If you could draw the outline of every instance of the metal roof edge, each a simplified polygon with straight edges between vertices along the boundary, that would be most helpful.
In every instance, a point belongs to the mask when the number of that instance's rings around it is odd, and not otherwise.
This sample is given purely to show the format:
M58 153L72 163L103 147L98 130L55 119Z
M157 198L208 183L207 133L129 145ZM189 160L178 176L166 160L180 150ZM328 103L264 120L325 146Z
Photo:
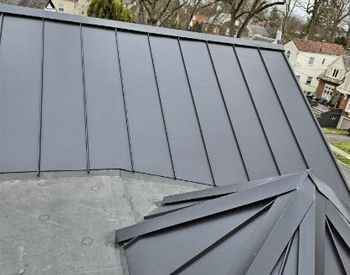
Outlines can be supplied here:
M259 42L241 38L226 37L217 35L200 33L188 31L145 25L109 20L90 17L72 15L52 12L53 11L48 11L4 4L0 4L0 13L29 17L58 21L62 21L67 23L71 23L109 28L116 28L120 30L125 30L134 32L145 33L152 35L156 35L173 37L194 40L209 41L207 42L230 44L239 46L259 48L282 51L284 51L283 45L275 44L264 42Z

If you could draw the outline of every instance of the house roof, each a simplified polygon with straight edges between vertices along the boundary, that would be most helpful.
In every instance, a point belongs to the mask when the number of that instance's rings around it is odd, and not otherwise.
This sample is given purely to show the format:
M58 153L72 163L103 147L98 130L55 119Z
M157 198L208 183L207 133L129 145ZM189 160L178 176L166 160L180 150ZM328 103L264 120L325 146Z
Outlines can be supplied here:
M0 3L3 4L15 5L20 6L32 8L41 9L45 9L50 2L51 4L51 1L49 0L0 0Z
M343 55L342 58L344 65L345 70L348 71L350 70L350 56L346 55Z
M157 209L157 215L149 218L142 222L116 231L117 242L121 244L130 240L124 247L128 271L132 274L227 274L286 274L290 275L323 274L350 274L350 211L328 187L307 170L306 172L255 181L245 184L231 185L165 197L162 206Z
M333 77L327 76L325 72L322 73L316 78L321 79L327 82L332 84L339 85L343 83L343 80L342 79L338 79Z
M330 43L326 42L314 41L299 39L295 38L297 39L293 39L293 41L298 49L301 51L317 53L333 55L342 55L346 52L343 46L338 44Z
M317 176L330 185L343 201L349 201L350 195L344 178L302 94L283 53L283 47L272 44L104 20L66 15L5 5L0 7L1 29L0 73L2 108L0 129L1 141L0 173L29 172L104 169L122 169L218 186L312 169Z

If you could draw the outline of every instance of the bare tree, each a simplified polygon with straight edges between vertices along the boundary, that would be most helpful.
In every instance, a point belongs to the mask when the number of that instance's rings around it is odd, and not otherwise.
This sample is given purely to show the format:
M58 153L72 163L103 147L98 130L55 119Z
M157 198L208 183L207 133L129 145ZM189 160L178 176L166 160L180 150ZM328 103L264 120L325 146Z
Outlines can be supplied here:
M269 2L262 0L254 0L249 10L242 12L242 15L246 14L245 18L238 31L236 36L239 37L241 37L245 27L247 27L247 26L251 19L265 10L271 7L279 5L284 5L284 2Z
M172 18L174 22L176 19L176 13L186 5L190 1L188 0L181 1L177 0L136 0L139 10L142 10L145 14L145 23L158 26L162 26L166 24L166 22Z
M281 30L283 34L287 33L288 31L290 18L293 16L295 9L299 4L299 0L285 0L285 3L281 11L283 17L282 18L282 23Z
M350 14L350 0L332 0L330 4L334 11L332 15L331 25L329 29L330 30L329 37L334 38L337 29L340 24L340 23L344 21L344 19L348 18Z
M304 9L307 13L311 15L311 16L306 26L304 33L305 38L308 39L312 40L314 37L316 31L316 27L322 12L322 5L327 1L325 0L308 0L304 5L303 2L300 2L300 7Z

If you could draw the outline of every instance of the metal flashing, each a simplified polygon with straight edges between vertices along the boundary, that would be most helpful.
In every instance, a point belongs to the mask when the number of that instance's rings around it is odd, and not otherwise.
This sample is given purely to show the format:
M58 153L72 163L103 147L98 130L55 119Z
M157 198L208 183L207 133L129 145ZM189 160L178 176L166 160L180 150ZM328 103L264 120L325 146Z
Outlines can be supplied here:
M150 217L144 222L116 231L116 240L120 245L132 238L124 247L130 274L202 274L255 274L322 275L348 274L350 265L350 224L344 217L344 213L334 205L334 198L323 196L307 170L296 182L293 176L277 176L272 183L267 180L246 190L235 193L221 193L215 198L207 197L198 202L194 191L186 197L193 197L183 209L183 201L172 202L170 212L164 212L155 217ZM281 188L278 193L275 189L276 185ZM197 215L200 208L204 213ZM227 205L223 209L223 201ZM217 187L208 190L221 189ZM196 192L203 194L203 190ZM261 198L260 193L265 193ZM176 208L177 204L182 207Z

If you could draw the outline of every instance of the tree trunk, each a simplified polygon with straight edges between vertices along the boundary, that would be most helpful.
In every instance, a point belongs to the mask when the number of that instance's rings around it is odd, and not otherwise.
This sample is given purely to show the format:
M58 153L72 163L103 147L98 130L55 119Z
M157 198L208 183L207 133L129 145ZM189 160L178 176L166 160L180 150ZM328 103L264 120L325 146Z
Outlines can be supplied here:
M237 33L237 36L235 37L240 38L242 36L245 26L246 28L249 22L254 16L254 14L252 13L250 14L246 17Z
M305 39L310 40L311 40L314 38L316 25L317 25L318 18L320 14L320 7L323 1L324 0L317 0L319 1L315 1L314 6L312 13L311 19L307 25L305 32Z

